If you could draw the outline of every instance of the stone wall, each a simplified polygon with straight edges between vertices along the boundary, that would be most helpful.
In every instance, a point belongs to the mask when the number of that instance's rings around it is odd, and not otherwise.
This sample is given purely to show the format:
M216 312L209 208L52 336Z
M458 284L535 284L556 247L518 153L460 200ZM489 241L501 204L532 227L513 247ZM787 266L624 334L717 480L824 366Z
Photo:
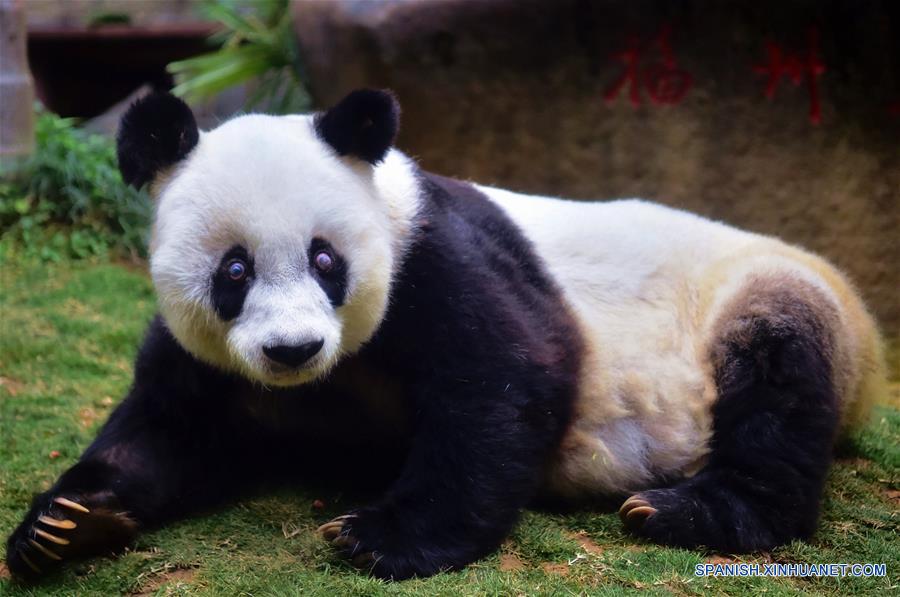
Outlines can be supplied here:
M317 100L325 106L357 86L391 87L405 108L399 145L432 171L523 191L584 198L642 196L768 234L775 234L829 257L853 277L888 333L900 333L900 5L891 0L702 1L698 0L555 0L397 0L389 1L298 2L295 6L296 28Z
M79 27L87 25L96 19L111 15L126 16L131 23L138 25L161 25L194 20L198 19L198 10L202 0L25 0L28 22L30 27Z

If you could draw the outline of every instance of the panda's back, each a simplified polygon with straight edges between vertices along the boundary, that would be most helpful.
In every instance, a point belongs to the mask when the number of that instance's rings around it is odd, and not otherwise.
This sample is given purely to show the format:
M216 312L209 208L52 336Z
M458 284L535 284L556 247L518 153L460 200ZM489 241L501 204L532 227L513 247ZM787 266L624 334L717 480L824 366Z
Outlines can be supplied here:
M717 397L709 346L718 312L758 273L784 275L814 283L844 313L859 306L843 304L856 299L852 291L843 288L843 280L827 263L777 240L744 231L682 211L639 200L581 202L523 195L487 187L478 187L501 207L529 238L559 287L584 336L585 350L575 419L562 447L558 464L550 470L549 490L568 495L624 492L646 487L662 479L689 475L703 465L712 429L711 406ZM863 309L847 322L848 343L868 343L869 323Z
M487 196L501 206L533 244L548 271L561 289L570 309L574 312L590 346L604 361L605 370L624 359L638 359L626 369L644 364L658 378L661 364L648 362L647 355L677 354L687 359L694 349L682 345L703 333L704 320L721 286L717 278L723 263L729 263L753 250L768 252L778 241L746 232L684 212L641 200L631 199L601 202L582 202L522 195L483 187Z

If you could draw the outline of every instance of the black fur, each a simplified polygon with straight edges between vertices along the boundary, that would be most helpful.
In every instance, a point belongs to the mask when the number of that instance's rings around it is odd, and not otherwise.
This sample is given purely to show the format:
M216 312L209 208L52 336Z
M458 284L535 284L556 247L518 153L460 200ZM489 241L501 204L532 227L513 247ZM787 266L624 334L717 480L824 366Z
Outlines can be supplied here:
M415 426L411 449L402 474L378 503L363 509L344 528L355 541L347 552L375 552L379 558L372 571L379 576L398 579L457 568L495 549L506 536L523 506L534 496L545 466L569 421L575 395L582 343L556 289L526 240L501 211L470 185L423 173L422 184L429 201L421 218L419 237L400 272L392 296L392 306L374 341L359 355L408 385Z
M692 548L702 546L729 553L770 549L796 538L808 538L815 530L819 512L819 502L830 461L839 416L830 355L831 333L820 309L828 300L818 301L819 311L804 300L804 292L818 292L808 288L798 292L778 288L782 281L760 282L749 290L750 298L729 315L713 354L719 397L714 407L714 433L708 465L695 476L668 489L646 491L638 494L658 510L635 532L656 542Z
M117 153L120 170L125 182L138 188L153 180L159 171L184 159L196 145L199 139L199 131L191 110L184 102L169 93L154 92L135 101L122 118L117 137Z
M154 321L137 361L134 386L77 465L38 501L8 542L9 568L20 577L32 574L21 557L25 553L45 571L56 564L28 546L42 507L60 494L93 509L111 500L141 529L214 506L271 480L335 472L344 486L369 486L394 479L388 491L357 514L346 529L357 553L378 553L372 572L380 577L400 579L462 566L497 548L537 489L545 467L570 419L582 344L560 296L526 240L501 211L469 185L423 173L422 182L428 201L420 215L416 238L397 276L386 320L363 351L347 359L323 382L291 389L266 390L197 362L176 343L160 320ZM122 547L127 538L120 532L95 549L77 555Z
M211 297L212 303L216 312L222 320L229 321L237 317L241 311L248 292L254 278L253 271L253 259L242 246L236 245L228 250L222 258L219 266L212 276ZM228 273L228 266L232 259L238 259L245 263L247 268L247 275L245 279L240 281L232 280Z
M351 155L375 165L382 160L392 145L399 127L400 107L391 92L368 89L362 89L350 93L336 105L327 111L316 116L315 127L319 136L341 156Z
M348 279L348 270L346 261L326 240L317 237L312 240L308 253L309 265L314 276L334 307L342 306L346 298ZM316 269L314 263L315 255L321 251L326 251L333 258L333 268L327 272L321 272Z

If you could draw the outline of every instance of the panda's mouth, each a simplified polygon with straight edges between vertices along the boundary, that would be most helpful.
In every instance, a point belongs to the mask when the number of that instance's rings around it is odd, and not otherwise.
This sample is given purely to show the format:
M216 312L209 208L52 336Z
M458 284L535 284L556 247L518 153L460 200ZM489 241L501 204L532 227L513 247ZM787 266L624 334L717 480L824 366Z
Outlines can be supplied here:
M274 376L289 376L315 369L318 359L313 358L299 366L294 366L270 362L267 363L267 372Z
M317 357L305 363L300 367L292 367L275 363L270 363L265 372L265 384L283 387L287 387L301 385L312 381L320 376L322 372L321 363L321 359Z

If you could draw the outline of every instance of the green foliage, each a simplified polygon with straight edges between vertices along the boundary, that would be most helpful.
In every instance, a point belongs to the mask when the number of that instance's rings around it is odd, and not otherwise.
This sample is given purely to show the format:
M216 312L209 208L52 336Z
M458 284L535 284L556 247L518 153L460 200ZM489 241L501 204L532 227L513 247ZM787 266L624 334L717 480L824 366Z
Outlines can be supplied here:
M205 0L202 11L206 17L221 24L222 30L211 37L209 41L221 47L213 52L168 64L168 71L175 75L177 84L172 92L189 100L204 100L232 86L255 80L257 85L247 107L253 107L265 103L266 108L277 113L302 112L310 107L310 99L303 77L303 68L291 28L289 0Z
M88 134L77 128L73 120L61 118L48 112L40 112L36 124L36 151L13 177L0 182L0 252L7 253L11 246L21 247L26 254L36 255L45 260L57 261L64 257L83 257L119 252L137 257L146 255L146 238L151 212L151 204L146 194L125 185L118 170L114 144L108 137Z

